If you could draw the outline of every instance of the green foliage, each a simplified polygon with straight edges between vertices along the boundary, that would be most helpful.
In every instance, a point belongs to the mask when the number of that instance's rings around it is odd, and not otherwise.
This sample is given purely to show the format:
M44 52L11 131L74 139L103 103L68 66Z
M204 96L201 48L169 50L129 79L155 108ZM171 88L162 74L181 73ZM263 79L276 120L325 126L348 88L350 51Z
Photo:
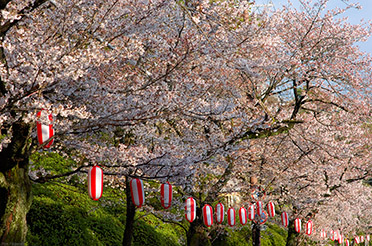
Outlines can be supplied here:
M29 229L27 237L27 245L122 245L122 239L124 231L126 205L126 198L124 193L118 189L113 189L105 187L103 197L98 201L93 201L87 194L85 186L72 186L67 184L55 183L33 184L34 196L33 203L27 217ZM137 212L136 221L134 226L133 245L149 246L156 245L179 246L179 238L184 238L184 231L179 227L172 224L164 223L153 215L142 212Z
M251 226L252 225L248 224L237 229L236 227L232 228L226 228L226 233L221 235L213 242L213 246L252 246L252 235ZM277 225L268 223L265 224L266 229L261 231L261 246L282 246L286 245L287 230L286 231Z
M261 231L261 235L262 239L261 244L263 246L281 246L286 244L287 231L283 230L282 228L275 224L267 224L267 229L263 231Z
M93 201L85 194L81 194L81 190L72 186L61 184L46 184L42 185L36 184L33 186L35 194L33 203L27 217L29 228L29 232L27 236L27 241L29 245L120 245L122 240L123 226L118 217L109 209L105 208L104 200L97 202Z
M52 175L64 173L71 171L72 167L76 166L75 162L73 160L66 158L62 156L57 153L49 152L44 152L40 153L36 152L31 156L32 168L34 170L36 170L40 168L43 168Z
M146 245L151 246L151 245L164 246L176 246L180 245L178 241L181 232L177 231L175 227L169 224L163 223L158 219L152 215L147 215L147 216L137 220L134 225L133 246L142 246Z

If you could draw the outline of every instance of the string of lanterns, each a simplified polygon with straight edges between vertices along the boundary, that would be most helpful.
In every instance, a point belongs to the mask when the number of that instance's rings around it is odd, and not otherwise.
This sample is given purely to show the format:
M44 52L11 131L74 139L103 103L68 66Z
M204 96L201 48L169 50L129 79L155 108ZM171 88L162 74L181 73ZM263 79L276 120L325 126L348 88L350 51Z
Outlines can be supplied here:
M275 217L275 207L274 203L270 201L267 205L267 215L264 210L262 201L258 200L255 204L251 204L248 208L248 212L243 206L239 210L239 219L241 224L245 225L248 220L261 224L265 223L268 216ZM37 118L36 122L37 128L37 136L39 144L48 149L53 143L54 130L53 129L53 116L43 109L37 113ZM103 171L99 166L95 165L88 172L88 194L94 201L98 201L101 197L103 192ZM145 197L143 185L143 181L139 179L131 179L130 186L132 201L135 206L139 208L145 203ZM172 200L172 186L168 181L164 184L161 184L160 192L161 196L161 204L164 209L170 208ZM196 200L192 197L188 197L185 202L185 219L191 223L196 219ZM207 204L202 208L203 222L205 226L210 227L213 225L213 209L211 205ZM222 203L218 203L215 208L217 224L222 224L224 220L225 208ZM349 240L343 237L338 230L336 231L330 230L330 239L333 241L337 240L340 244L344 241L346 246L349 246ZM235 208L229 208L227 212L227 224L232 227L236 224ZM310 219L305 225L305 235L311 235L313 231L313 223ZM355 244L363 243L365 241L370 241L370 235L366 235L365 239L363 235L354 237ZM281 217L282 226L287 227L289 223L287 212L282 212ZM301 218L296 218L294 222L295 231L301 234ZM48 125L42 124L42 114L43 110L47 112ZM321 239L327 239L327 232L321 228L320 235ZM263 193L264 198L267 194ZM252 198L255 198L252 192Z
M255 204L251 204L248 208L248 210L242 206L238 211L239 220L241 225L247 225L248 220L262 224L266 222L267 216L271 217L275 217L275 204L271 201L266 205L267 212L263 210L263 205L262 201L256 201ZM203 222L206 227L212 227L215 218L217 224L222 224L225 216L225 206L221 203L216 203L214 215L212 205L205 204L202 209ZM88 173L88 186L89 196L94 200L98 200L102 194L102 170L97 166L93 166ZM132 201L135 206L139 208L144 204L145 198L143 184L142 180L135 178L130 181L130 185ZM160 185L161 204L164 209L167 209L171 207L172 199L172 185L168 182ZM188 197L185 202L185 217L188 222L192 223L196 218L196 209L197 205L195 199L192 197ZM330 239L334 241L337 240L340 244L345 242L345 245L349 245L349 240L342 236L339 231L330 231ZM236 225L236 210L232 207L227 210L227 224L231 227ZM306 235L312 235L313 231L313 222L310 220L306 222L304 227ZM281 215L281 225L288 228L289 221L287 212L283 211ZM301 233L302 223L300 218L296 218L294 221L294 228L297 233ZM356 244L364 242L364 236L355 236L354 240ZM321 229L320 234L321 239L327 239L327 232L323 229ZM370 237L368 234L365 239L369 241Z

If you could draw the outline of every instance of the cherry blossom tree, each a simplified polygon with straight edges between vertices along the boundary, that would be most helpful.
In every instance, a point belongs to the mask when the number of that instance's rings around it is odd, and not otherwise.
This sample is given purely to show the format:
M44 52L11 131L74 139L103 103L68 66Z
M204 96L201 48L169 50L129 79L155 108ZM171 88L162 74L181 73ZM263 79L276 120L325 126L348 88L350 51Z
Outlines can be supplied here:
M221 177L259 172L265 183L280 186L287 183L288 174L294 182L285 187L291 191L320 175L331 177L322 187L330 188L339 186L334 177L342 176L341 180L357 179L367 175L368 147L353 138L364 135L363 125L370 117L370 57L360 52L353 44L366 38L370 34L367 26L346 24L345 20L335 18L342 10L323 11L327 1L322 0L313 5L303 0L303 11L285 8L269 15L251 13L251 2L170 1L68 0L53 1L9 1L1 6L1 61L0 86L2 97L0 103L1 140L0 193L2 198L0 209L0 237L2 242L24 242L26 229L25 216L31 203L31 188L28 174L30 153L43 150L43 146L36 144L35 127L36 113L44 108L53 114L56 133L52 150L75 160L77 164L69 174L84 170L89 166L99 164L107 174L148 179L169 180L184 188L199 189L192 186L200 173L211 171ZM320 186L309 186L294 192L294 202L307 203L300 190L309 189L315 197ZM225 179L215 179L214 191L208 193L206 202L211 202L218 194L218 188L227 183ZM200 163L210 164L209 169L202 169ZM53 177L46 175L37 181L45 181ZM265 173L271 160L273 169ZM234 165L225 159L233 157ZM305 170L313 171L303 177ZM346 165L354 167L346 170Z

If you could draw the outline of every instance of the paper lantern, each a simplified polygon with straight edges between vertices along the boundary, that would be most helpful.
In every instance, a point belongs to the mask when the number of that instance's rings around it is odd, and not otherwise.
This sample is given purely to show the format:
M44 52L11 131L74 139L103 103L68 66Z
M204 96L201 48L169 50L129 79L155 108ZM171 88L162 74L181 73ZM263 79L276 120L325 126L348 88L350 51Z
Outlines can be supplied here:
M305 225L305 232L307 235L311 235L312 233L313 227L313 223L310 219Z
M345 246L349 246L350 244L349 245L349 240L347 239L345 239Z
M164 209L167 209L171 207L172 197L172 187L170 183L169 182L165 182L167 183L161 185L161 204Z
M325 239L326 237L326 233L324 229L321 229L320 234L321 239Z
M54 136L53 124L52 123L53 119L52 114L50 114L48 115L49 125L45 125L41 123L42 112L44 109L37 113L37 123L36 121L37 127L37 131L38 141L40 145L41 145L45 144L43 147L44 148L49 148L52 144L54 141L52 138L46 145L45 143L51 138Z
M103 173L102 169L98 166L94 166L90 168L88 172L88 193L91 198L96 201L99 200L102 195L103 189Z
M334 240L338 241L337 240L339 239L340 235L340 231L338 230L336 231L334 231Z
M298 218L296 218L294 222L295 231L298 233L302 232L301 231L301 220Z
M254 221L255 215L255 208L253 204L249 206L248 209L248 219L252 221L253 219Z
M263 213L263 205L262 201L258 201L257 200L256 205L257 214L260 215Z
M205 226L209 227L212 226L213 222L213 210L212 206L211 206L207 204L205 205L204 206L202 210L203 214L203 219Z
M240 222L243 226L244 225L247 223L247 212L245 208L243 207L242 206L239 210L239 216Z
M275 215L275 206L273 202L269 202L267 205L267 208L268 214L270 217L274 217Z
M364 236L362 234L360 237L360 242L363 243L364 241Z
M235 225L235 212L234 208L229 208L228 210L227 217L229 226L231 226L231 227Z
M330 232L330 238L333 242L335 239L335 233L332 229Z
M370 241L370 235L368 235L370 234L366 235L366 241Z
M339 234L338 236L338 240L339 244L342 244L343 240L343 235Z
M142 180L138 179L132 179L130 182L131 195L133 204L137 207L139 208L143 205L145 201L145 197L144 193L143 184Z
M255 201L261 200L265 199L266 195L266 192L260 187L252 188L251 193L251 198Z
M196 217L196 203L194 198L190 197L186 199L185 206L185 214L186 220L190 222L190 223L194 221Z
M261 214L261 215L256 214L254 219L253 221L257 224L264 224L267 220L268 216L266 212L264 210Z
M359 236L355 236L354 240L356 244L359 244L360 243L360 239Z
M218 224L221 224L224 220L224 205L222 203L218 203L216 206L215 210L216 212L216 220Z
M288 214L285 212L283 212L281 216L282 224L284 227L287 227L289 222L288 219Z

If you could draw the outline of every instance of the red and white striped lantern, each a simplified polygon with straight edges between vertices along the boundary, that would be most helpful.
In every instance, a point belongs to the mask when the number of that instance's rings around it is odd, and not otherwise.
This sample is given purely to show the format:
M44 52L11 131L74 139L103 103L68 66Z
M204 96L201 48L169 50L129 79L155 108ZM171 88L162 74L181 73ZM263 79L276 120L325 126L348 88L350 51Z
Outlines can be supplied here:
M335 239L335 235L333 234L335 234L333 230L331 230L330 233L330 240L334 241Z
M225 209L223 204L222 203L218 203L216 206L215 210L216 212L216 220L218 224L219 224L223 223L224 219L224 211Z
M360 242L363 243L364 243L364 236L362 234L360 237Z
M312 233L313 227L313 223L310 219L305 225L305 232L307 235L311 235Z
M208 227L212 226L213 222L213 210L212 206L211 206L207 204L205 205L204 205L203 209L202 209L204 225Z
M285 212L284 211L281 215L282 225L285 227L287 227L289 222L288 219L288 214Z
M321 239L325 239L326 237L326 233L324 229L321 229L320 234Z
M234 208L229 208L227 213L227 217L229 226L231 226L231 227L235 225L236 221L235 223L235 212Z
M340 231L339 230L335 230L337 231L334 231L334 240L338 241L336 240L338 240L340 235Z
M37 131L38 141L40 145L41 145L45 144L43 147L44 148L49 148L52 144L54 141L52 138L46 145L45 143L51 138L54 136L53 124L52 123L53 119L52 114L50 114L48 115L49 125L45 125L40 122L40 120L42 116L42 111L44 111L44 109L37 113Z
M247 223L247 212L245 208L243 207L242 206L239 210L239 216L240 222L243 226L244 225Z
M194 221L196 217L196 203L194 198L190 197L186 199L185 206L185 214L186 220L190 222L190 223Z
M263 205L262 201L257 201L256 203L256 207L257 213L260 217L263 212Z
M348 239L345 239L345 246L350 246L349 241Z
M130 182L131 195L133 204L137 207L139 208L144 204L145 200L145 198L143 184L142 180L138 179L132 179Z
M302 232L301 231L301 220L298 218L296 218L294 222L295 231L298 233Z
M360 239L359 236L355 236L354 240L356 244L359 244L360 243Z
M98 166L92 166L88 172L88 193L91 198L96 201L99 200L102 195L103 189L103 173L102 169Z
M274 217L275 215L275 207L274 203L270 201L267 205L267 208L268 214L270 217Z
M254 221L255 213L255 208L253 204L249 206L248 209L248 219L252 221L253 219Z
M172 186L169 182L165 182L167 183L161 185L161 204L164 209L167 209L171 207L172 199Z
M340 245L342 244L343 240L343 236L344 235L340 234L338 236L338 241Z

